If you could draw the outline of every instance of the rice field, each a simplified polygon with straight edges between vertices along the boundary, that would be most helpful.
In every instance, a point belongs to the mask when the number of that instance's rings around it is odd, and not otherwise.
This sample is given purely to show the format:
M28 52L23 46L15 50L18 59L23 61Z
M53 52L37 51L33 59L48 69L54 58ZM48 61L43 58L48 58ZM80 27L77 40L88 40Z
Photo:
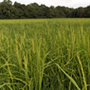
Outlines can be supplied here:
M9 20L0 20L0 90L90 90L90 19L77 19L72 18L74 19L35 19Z

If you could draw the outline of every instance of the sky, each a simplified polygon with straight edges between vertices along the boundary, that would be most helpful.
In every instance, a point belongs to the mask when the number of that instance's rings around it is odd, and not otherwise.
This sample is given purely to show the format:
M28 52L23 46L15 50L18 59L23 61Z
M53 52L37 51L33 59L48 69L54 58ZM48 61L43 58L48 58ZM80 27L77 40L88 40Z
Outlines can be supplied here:
M45 4L47 6L51 6L51 5L56 7L57 6L64 6L72 8L85 7L89 5L90 5L90 0L10 0L13 2L17 1L18 2L22 4L28 4L36 2L37 3L40 5L41 4ZM0 1L4 1L2 0L0 0Z

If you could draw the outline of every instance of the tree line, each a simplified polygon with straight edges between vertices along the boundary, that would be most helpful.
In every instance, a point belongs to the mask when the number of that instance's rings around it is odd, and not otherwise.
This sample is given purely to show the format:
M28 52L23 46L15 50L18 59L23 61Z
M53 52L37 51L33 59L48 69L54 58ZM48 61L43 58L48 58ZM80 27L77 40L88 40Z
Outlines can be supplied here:
M28 18L26 19L31 18L90 18L90 5L86 7L85 8L81 7L74 9L75 8L70 8L62 6L58 6L56 7L52 6L48 7L42 4L43 5L39 5L36 3L32 3L27 5L18 3L19 2L14 2L14 4L12 4L12 1L8 0L4 0L4 1L0 3L0 19L23 19Z

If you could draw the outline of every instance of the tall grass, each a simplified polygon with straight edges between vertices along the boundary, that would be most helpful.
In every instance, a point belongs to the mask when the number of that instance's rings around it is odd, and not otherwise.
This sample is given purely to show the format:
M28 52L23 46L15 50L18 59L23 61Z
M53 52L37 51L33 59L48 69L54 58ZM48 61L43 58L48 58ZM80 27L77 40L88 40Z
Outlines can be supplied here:
M0 20L0 90L90 90L90 39L90 19L39 19L35 20L31 19L33 20Z

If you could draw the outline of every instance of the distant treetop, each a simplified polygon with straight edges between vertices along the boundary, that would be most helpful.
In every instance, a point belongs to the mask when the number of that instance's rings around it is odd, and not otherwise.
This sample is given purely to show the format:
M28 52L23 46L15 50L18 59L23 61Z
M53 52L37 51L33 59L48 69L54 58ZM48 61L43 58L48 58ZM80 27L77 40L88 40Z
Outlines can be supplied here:
M44 5L39 5L36 3L32 3L27 5L21 4L17 2L13 2L15 3L13 5L11 0L4 0L4 1L0 3L0 19L17 19L32 18L90 18L90 6L84 7L86 8L80 7L75 9L66 7L58 6L56 7L52 6L48 7Z

